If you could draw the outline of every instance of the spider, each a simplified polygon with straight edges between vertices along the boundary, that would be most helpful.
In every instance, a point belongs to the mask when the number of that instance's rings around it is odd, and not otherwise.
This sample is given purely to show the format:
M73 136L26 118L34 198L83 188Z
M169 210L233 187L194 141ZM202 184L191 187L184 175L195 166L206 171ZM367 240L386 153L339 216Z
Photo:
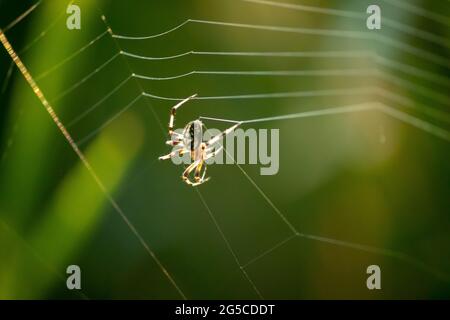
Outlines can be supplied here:
M170 159L176 155L180 156L189 152L192 163L185 169L181 177L184 182L192 186L197 186L209 180L210 177L206 178L206 165L205 161L213 157L222 150L222 146L214 150L214 144L218 142L219 140L233 131L241 124L237 123L219 134L213 137L207 141L203 141L203 133L204 125L202 121L197 119L190 122L186 125L182 133L178 133L174 131L174 122L177 109L190 100L198 95L194 94L175 105L171 109L168 128L170 140L166 141L166 144L179 147L177 149L166 155L159 157L159 160L163 160ZM194 172L194 179L190 178L191 172Z

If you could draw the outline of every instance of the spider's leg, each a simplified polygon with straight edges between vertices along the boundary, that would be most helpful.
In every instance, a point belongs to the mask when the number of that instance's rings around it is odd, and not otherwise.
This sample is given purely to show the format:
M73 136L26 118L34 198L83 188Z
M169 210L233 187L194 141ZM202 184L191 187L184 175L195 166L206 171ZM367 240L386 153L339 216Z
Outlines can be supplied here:
M220 147L213 151L212 152L213 148L210 148L206 149L206 155L205 160L207 160L211 158L216 156L221 150L222 152L223 146L220 146Z
M201 179L202 182L200 183L202 183L207 181L211 178L209 177L205 179L207 168L206 164L204 167L204 169Z
M182 176L183 181L188 184L191 185L193 184L193 182L189 180L189 176L192 171L197 167L200 162L200 160L196 160L187 167L183 173Z
M194 188L195 187L204 183L210 179L210 177L209 177L205 179L206 174L206 170L207 166L202 164L204 163L202 161L197 167L195 170L195 182L191 184ZM200 176L200 172L201 174L202 167L205 168L201 177Z
M187 167L183 173L182 178L185 183L194 187L199 185L209 180L209 177L205 179L206 171L207 166L204 166L204 170L202 175L200 178L201 169L203 165L203 160L196 160L191 164ZM189 179L189 176L194 169L195 169L195 177L194 175L195 180L194 182Z
M241 123L239 123L241 122L237 123L231 127L227 129L221 133L213 137L208 141L206 143L207 146L213 145L214 144L220 140L222 138L235 130Z
M174 125L175 117L177 109L182 105L191 99L195 97L196 97L197 94L195 94L183 100L174 106L172 107L169 120L169 136L172 136Z
M200 176L200 171L198 172L198 176L196 178L198 177L198 181L195 181L197 182L192 185L195 186L196 186L208 181L211 178L209 177L205 179L207 168L206 164L205 163L203 173L200 178L199 174Z
M184 147L184 145L182 141L182 139L176 139L172 140L167 140L166 143L167 145L174 146L180 146Z
M180 148L180 149L174 151L166 155L162 156L157 159L162 160L166 160L171 158L176 155L183 155L184 153L189 152L188 150L184 148Z
M197 184L200 180L201 179L200 176L204 163L203 161L200 161L198 165L196 166L195 170L195 174L194 179ZM206 165L205 168L206 170Z
M173 131L170 138L172 139L166 141L166 144L169 145L174 146L178 145L183 146L183 144L182 142L184 138L183 134Z
M211 178L209 177L205 179L201 179L199 180L201 181L197 182L190 184L194 187L202 184L206 182Z
M173 131L171 137L172 140L179 139L183 139L183 134L179 133L175 131Z

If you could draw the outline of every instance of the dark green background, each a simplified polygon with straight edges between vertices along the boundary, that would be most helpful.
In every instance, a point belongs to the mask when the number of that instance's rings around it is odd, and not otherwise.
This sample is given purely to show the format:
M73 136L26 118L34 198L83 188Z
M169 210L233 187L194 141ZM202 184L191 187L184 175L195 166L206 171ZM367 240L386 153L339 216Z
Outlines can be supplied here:
M249 266L247 272L265 298L283 299L358 298L366 299L450 298L449 142L378 112L369 112L254 124L253 128L280 128L280 170L276 176L259 176L259 166L243 165L244 170L300 232L401 252L445 274L447 281L409 261L304 238L295 238ZM1 100L0 225L0 299L57 298L131 298L146 299L181 298L115 210L108 203L18 71L14 72ZM168 152L165 133L171 101L142 99L81 146L114 198L189 299L233 299L257 297L234 260L195 190L181 183L182 167L156 161L158 156ZM70 31L65 28L65 1L47 1L6 34L18 53L52 23L47 35L21 56L33 76L53 67L106 29L100 17L103 13L116 34L148 35L166 31L189 18L309 28L366 31L365 21L247 3L235 0L159 1L75 1L82 9L82 30ZM152 76L171 76L195 70L318 70L374 67L373 62L366 59L189 56L168 61L141 61L119 57L62 100L54 101L56 96L91 72L119 51L109 34L38 83L64 123L68 123L108 93L132 72ZM373 77L268 77L196 75L171 81L131 81L81 121L68 129L77 142L101 126L143 90L160 96L183 97L196 93L206 96L353 88L376 85L414 100L417 108L406 108L396 101L382 100L386 104L447 129L449 104ZM188 51L288 51L369 50L448 79L449 69L373 41L262 31L187 23L184 27L163 37L141 41L118 40L121 49L146 56L166 56ZM279 216L235 165L209 166L211 181L198 188L242 265L290 235L290 231ZM179 127L201 115L237 119L252 119L372 101L377 97L357 94L350 96L245 100L194 101L183 107L176 120ZM378 0L383 16L448 39L449 27ZM383 26L381 34L448 59L448 48ZM33 2L5 0L0 1L0 26L5 26L30 6ZM304 1L300 3L364 13L371 1ZM82 292L72 292L65 289L65 268L72 263L82 268ZM366 268L375 263L382 269L382 291L366 290ZM448 98L448 83L436 84L399 72L392 73ZM446 1L407 1L447 17L450 9ZM11 62L3 48L0 52L1 85ZM441 110L443 117L431 119L417 110Z

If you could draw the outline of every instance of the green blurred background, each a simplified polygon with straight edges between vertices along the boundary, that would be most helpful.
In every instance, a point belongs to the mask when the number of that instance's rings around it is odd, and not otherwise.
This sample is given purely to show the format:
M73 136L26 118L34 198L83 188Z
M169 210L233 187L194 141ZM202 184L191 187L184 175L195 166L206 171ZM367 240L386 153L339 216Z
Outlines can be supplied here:
M58 96L116 54L120 49L146 56L168 56L190 51L307 51L366 50L430 73L438 83L398 70L381 68L382 72L402 78L413 85L406 87L376 76L299 77L198 75L167 81L130 80L86 116L68 128L113 197L189 299L225 299L258 298L233 258L197 192L179 179L183 168L168 162L157 162L157 157L170 151L164 143L171 101L142 98L126 110L122 109L143 91L162 96L183 97L196 93L207 96L338 89L356 89L373 85L413 101L408 106L398 100L358 93L342 96L238 100L192 101L177 115L178 128L199 115L235 119L251 119L374 101L379 101L449 131L449 42L439 44L416 37L420 30L448 40L449 20L437 21L385 1L376 1L382 8L382 30L372 32L441 57L446 63L439 65L376 41L265 31L190 23L166 36L140 41L118 40L116 44L108 34L37 82L65 124L69 124L133 73L159 77L172 76L196 70L322 70L377 67L371 58L298 58L203 56L192 55L170 60L144 61L119 56L60 100ZM244 170L300 232L391 250L412 257L404 259L300 237L288 241L246 268L247 273L265 298L286 299L358 298L363 299L450 298L450 142L377 111L253 124L251 128L280 128L280 170L276 176L260 176L259 165L243 165ZM108 201L79 160L16 68L8 80L7 75L11 61L3 47L0 54L1 95L0 170L0 299L58 298L79 299L180 299L178 293ZM70 31L65 27L67 1L45 0L33 13L5 34L34 76L44 73L106 30L100 16L104 14L115 34L148 35L164 32L189 18L254 24L367 32L365 20L267 6L235 0L155 1L74 1L81 9L83 29ZM198 188L242 265L290 236L290 230L236 165L215 165L207 169L213 180ZM365 13L370 1L289 1L293 3ZM0 0L0 26L4 27L35 2ZM402 1L448 18L450 10L447 1ZM66 290L66 266L78 264L82 271L82 291ZM382 291L366 289L366 266L378 264L382 271ZM416 29L412 35L383 25L383 17Z

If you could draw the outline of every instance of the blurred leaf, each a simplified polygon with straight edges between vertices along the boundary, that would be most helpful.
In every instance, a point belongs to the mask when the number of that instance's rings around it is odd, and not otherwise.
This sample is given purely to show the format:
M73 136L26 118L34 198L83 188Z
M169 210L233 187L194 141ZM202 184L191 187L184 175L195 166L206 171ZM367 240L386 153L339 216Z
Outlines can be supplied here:
M64 273L68 264L75 263L72 259L92 233L101 218L106 203L104 195L87 170L80 161L75 168L67 175L58 188L44 218L34 229L28 241L30 246L38 253L42 260L60 273ZM119 184L131 162L137 153L142 142L142 138L139 123L130 116L121 118L105 131L88 148L86 155L109 191L112 192ZM6 264L10 263L14 264L14 269L5 270L10 273L5 277L13 281L8 289L2 286L3 295L9 298L39 298L51 284L55 277L48 273L36 272L34 258L21 251L15 259L9 259Z

